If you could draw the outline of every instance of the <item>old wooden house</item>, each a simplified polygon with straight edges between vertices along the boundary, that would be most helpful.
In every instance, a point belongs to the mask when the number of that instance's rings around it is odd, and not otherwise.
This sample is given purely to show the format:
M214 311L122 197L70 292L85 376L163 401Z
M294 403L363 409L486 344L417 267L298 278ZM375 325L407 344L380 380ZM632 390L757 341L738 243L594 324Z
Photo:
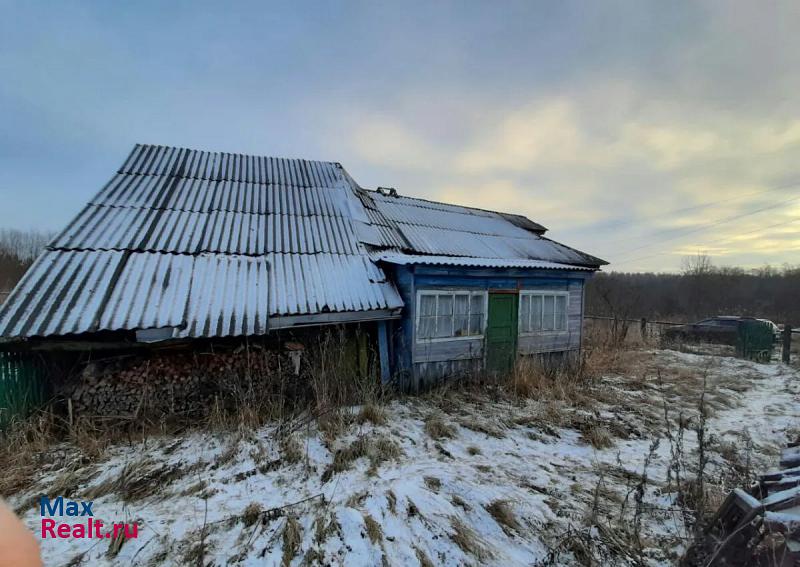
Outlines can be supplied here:
M580 350L584 283L605 262L547 238L545 227L522 216L405 197L391 189L365 190L337 163L238 155L138 144L107 184L53 240L0 309L0 339L5 350L70 341L91 348L106 341L134 344L262 336L288 329L337 324L369 325L374 329L383 380L397 379L405 387L470 369L507 371L519 356L547 353L569 354Z

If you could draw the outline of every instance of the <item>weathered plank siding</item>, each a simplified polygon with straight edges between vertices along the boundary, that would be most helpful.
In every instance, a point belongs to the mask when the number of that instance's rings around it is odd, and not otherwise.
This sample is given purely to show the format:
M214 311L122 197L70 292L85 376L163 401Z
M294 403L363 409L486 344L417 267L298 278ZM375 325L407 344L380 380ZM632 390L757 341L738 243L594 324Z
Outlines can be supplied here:
M457 340L445 341L442 340L434 341L417 342L414 349L414 363L427 362L438 362L448 360L479 359L483 359L483 338L462 338Z
M543 291L568 291L568 330L561 332L549 332L518 336L518 354L523 355L571 351L580 349L583 311L583 296L584 282L590 276L585 272L556 271L521 269L496 269L417 265L413 266L396 266L394 280L405 304L403 315L396 332L396 371L401 377L401 384L414 388L425 382L435 381L450 375L478 370L484 365L484 337L416 341L416 294L421 290L520 291L524 290Z

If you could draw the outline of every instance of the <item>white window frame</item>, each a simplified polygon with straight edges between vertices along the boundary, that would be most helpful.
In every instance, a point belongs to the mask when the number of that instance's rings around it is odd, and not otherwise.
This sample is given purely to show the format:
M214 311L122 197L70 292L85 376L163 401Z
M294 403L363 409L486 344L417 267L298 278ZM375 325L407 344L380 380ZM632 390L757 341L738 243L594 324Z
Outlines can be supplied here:
M569 329L569 314L570 294L566 291L521 290L519 293L518 316L518 332L519 336L535 336L558 334L566 333ZM565 316L566 325L564 329L555 329L556 312L554 300L553 323L554 329L548 330L543 329L523 332L523 322L521 317L522 309L522 302L524 296L562 296L566 297L565 303L566 317ZM544 317L544 309L542 309L542 317ZM544 298L541 302L544 303Z
M436 342L444 342L468 340L476 340L483 339L486 333L486 327L488 319L488 293L484 290L452 289L450 290L420 290L416 291L415 319L414 332L417 343L426 344ZM483 296L483 316L482 327L479 335L471 335L459 336L422 338L419 334L421 314L421 299L422 295L431 296L451 295L450 296L460 295L479 296ZM452 320L455 321L455 315ZM453 302L455 306L455 298Z

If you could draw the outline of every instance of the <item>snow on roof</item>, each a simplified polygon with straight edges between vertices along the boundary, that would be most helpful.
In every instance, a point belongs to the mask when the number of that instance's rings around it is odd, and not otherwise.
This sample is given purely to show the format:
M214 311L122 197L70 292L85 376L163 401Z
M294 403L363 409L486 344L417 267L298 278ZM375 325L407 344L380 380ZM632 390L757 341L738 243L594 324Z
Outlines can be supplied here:
M0 337L13 338L174 327L178 336L207 337L261 334L267 331L269 316L392 310L402 307L402 300L360 243L352 212L354 204L361 206L339 164L208 152L138 144L113 178L51 243L0 309Z
M498 268L544 269L563 270L593 271L593 268L537 260L490 258L461 257L447 256L432 256L389 253L374 254L372 258L391 264L420 264Z
M391 249L400 254L465 257L504 260L535 260L597 269L607 262L544 237L545 228L522 216L405 197L380 191L371 192L361 190L361 197L373 225L379 230L378 248Z
M371 319L394 316L404 302L372 258L381 251L386 262L574 270L595 269L605 262L544 237L545 228L527 217L362 190L338 163L229 154L138 144L114 176L51 243L0 309L0 339L172 327L176 336L207 337L263 334L271 317L344 313Z

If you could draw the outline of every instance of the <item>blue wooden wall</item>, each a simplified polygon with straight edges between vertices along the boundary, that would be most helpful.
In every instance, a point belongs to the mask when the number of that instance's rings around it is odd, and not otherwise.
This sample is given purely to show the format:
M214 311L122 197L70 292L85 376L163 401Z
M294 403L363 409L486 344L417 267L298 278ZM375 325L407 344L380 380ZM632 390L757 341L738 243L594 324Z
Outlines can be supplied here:
M581 271L558 271L511 269L497 269L425 266L412 266L394 266L392 276L405 304L402 319L394 325L392 336L395 356L393 361L395 373L402 387L414 389L424 382L435 380L454 374L483 368L484 338L417 342L415 337L416 295L418 290L520 290L569 291L569 307L567 331L518 336L518 355L557 352L576 351L580 349L582 327L584 282L592 273Z

